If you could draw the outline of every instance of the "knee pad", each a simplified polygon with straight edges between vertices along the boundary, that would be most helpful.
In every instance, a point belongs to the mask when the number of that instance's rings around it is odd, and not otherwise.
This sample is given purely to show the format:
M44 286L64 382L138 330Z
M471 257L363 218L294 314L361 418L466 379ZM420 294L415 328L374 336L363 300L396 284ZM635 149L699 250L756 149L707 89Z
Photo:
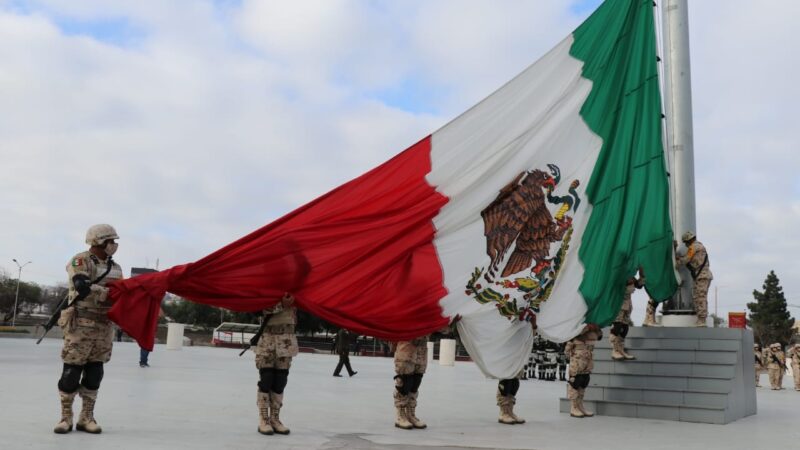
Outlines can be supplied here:
M80 383L80 378L83 370L83 366L68 364L64 364L61 377L58 382L58 389L63 392L69 393L73 393L78 390Z
M98 390L104 374L103 362L90 362L85 365L81 382L84 387L89 390Z
M288 382L288 377L289 369L273 369L274 375L271 391L277 394L282 394Z
M274 377L273 368L263 368L259 370L259 381L257 384L260 392L269 393L272 387Z
M395 382L395 387L399 394L405 396L410 394L415 382L413 374L399 374L394 376Z
M620 337L624 338L628 335L629 329L629 325L627 324L622 324Z
M414 373L416 374L412 374L413 380L413 384L410 390L411 393L415 393L418 392L419 387L420 387L423 376L423 374L419 373Z
M614 322L610 331L611 334L613 335L622 337L622 332L624 325L622 322Z
M590 374L578 374L571 378L569 383L573 388L578 389L585 389L589 384L590 378Z
M519 383L519 379L513 378L515 379L508 379L500 380L498 385L501 395L508 395L515 396L519 389L520 384Z

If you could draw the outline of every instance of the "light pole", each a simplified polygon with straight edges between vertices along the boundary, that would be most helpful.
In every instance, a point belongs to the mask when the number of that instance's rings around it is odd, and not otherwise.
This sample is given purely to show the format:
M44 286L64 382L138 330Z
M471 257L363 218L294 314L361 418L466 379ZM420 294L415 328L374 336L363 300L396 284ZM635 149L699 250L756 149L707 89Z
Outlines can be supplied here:
M14 306L12 323L12 327L15 327L16 316L18 300L21 275L22 269L27 265L31 263L31 261L29 261L24 264L20 265L16 259L12 259L18 267L18 274L16 290Z

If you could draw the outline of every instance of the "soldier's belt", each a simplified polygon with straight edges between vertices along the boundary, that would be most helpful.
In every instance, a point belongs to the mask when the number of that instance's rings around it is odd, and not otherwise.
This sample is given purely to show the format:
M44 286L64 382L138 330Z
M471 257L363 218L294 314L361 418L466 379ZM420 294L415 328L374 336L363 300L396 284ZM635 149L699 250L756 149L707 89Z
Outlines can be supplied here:
M96 322L108 322L109 320L106 312L101 312L103 313L98 312L90 311L78 308L76 311L76 316L79 318L92 320Z
M265 329L265 333L272 334L295 334L295 326L292 324L285 324L283 325L268 325Z

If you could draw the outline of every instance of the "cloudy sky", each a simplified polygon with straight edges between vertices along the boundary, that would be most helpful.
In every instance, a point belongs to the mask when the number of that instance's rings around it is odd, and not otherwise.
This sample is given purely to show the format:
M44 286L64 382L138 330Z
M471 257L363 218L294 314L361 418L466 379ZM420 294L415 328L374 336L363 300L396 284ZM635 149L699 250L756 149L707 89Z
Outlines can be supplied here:
M441 126L500 86L569 34L598 5L598 0L477 1L457 0L407 1L328 0L280 1L230 0L0 0L0 270L16 275L13 259L34 261L22 272L25 280L48 284L65 281L64 264L83 247L85 229L96 222L114 223L122 237L118 259L125 268L159 264L161 268L198 259L380 163ZM789 302L800 305L800 165L797 112L800 41L795 32L800 3L793 0L692 0L690 12L699 237L709 249L719 295L719 314L742 309L771 268L779 273Z

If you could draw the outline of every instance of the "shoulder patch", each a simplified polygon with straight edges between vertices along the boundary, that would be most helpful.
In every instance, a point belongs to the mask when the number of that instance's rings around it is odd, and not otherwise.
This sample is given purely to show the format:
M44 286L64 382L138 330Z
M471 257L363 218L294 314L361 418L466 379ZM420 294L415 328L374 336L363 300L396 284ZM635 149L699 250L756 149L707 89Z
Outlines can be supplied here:
M81 267L83 264L84 266L84 261L82 257L74 257L71 263L72 268L73 267Z

